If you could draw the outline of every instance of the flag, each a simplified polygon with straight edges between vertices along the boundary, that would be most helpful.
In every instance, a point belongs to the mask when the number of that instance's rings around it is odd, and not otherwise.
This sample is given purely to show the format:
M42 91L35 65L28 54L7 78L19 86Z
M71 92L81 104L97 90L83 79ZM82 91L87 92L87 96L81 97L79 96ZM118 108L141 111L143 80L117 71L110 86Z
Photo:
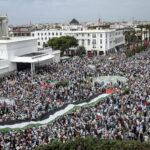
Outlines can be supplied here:
M110 89L106 89L106 94L110 94L116 92L114 90Z
M4 112L6 113L7 112L7 108L6 106Z
M7 104L4 100L4 105L6 108Z
M143 104L145 106L147 106L147 102L145 100Z
M133 49L135 52L137 47L137 46L136 43Z
M53 85L58 83L58 81L56 80L54 81L52 81L48 84Z
M100 119L101 119L101 114L99 113L97 113L97 118Z
M145 41L145 46L148 46L148 41Z
M56 85L55 84L52 84L48 85L48 87L52 87Z
M20 28L19 30L19 34L23 33L22 32Z
M46 86L44 83L42 86L45 90Z

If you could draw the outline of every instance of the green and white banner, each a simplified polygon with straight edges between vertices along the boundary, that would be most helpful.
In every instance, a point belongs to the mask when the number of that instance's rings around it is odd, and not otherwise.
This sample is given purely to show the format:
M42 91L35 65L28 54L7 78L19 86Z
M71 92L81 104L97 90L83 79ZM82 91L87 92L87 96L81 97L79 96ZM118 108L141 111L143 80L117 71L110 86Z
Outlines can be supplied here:
M69 104L65 109L58 111L54 114L49 116L47 119L40 121L35 121L20 123L12 125L8 125L0 126L0 129L1 131L6 130L6 131L14 129L29 128L43 125L48 123L68 113L72 112L77 109L83 107L89 106L90 105L94 105L98 103L98 102L102 100L106 97L110 95L111 94L104 94L100 95L97 97L91 100L90 102L86 103L82 103L77 105L73 104Z

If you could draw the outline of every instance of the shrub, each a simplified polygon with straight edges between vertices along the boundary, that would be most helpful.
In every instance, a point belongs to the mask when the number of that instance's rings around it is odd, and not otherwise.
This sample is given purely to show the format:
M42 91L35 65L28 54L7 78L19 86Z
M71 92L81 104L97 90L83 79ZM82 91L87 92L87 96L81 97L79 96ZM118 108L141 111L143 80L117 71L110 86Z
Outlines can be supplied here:
M76 138L75 141L67 141L66 143L58 142L51 143L47 145L45 145L41 147L36 148L35 150L149 150L150 148L150 143L142 143L135 141L129 141L111 140L101 139L99 138L87 137L85 138Z

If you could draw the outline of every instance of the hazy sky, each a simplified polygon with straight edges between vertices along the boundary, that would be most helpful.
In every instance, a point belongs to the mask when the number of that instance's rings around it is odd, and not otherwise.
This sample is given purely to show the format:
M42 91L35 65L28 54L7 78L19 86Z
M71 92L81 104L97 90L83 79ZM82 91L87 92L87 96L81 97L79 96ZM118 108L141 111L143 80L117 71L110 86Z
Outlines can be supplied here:
M65 22L69 22L72 18L76 18L78 20L82 22L87 21L97 21L99 17L100 18L104 21L115 21L132 20L133 16L135 20L150 20L150 0L0 0L0 14L7 14L9 19L9 24L26 24L30 23L30 21L33 23L46 23Z

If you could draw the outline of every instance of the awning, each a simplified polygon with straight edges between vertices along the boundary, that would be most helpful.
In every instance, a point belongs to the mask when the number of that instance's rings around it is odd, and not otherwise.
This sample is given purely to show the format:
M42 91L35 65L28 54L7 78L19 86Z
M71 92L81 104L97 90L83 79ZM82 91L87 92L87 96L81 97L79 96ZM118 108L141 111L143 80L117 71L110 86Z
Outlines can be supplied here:
M54 56L50 54L42 54L42 55L31 57L21 57L23 56L18 57L14 57L11 61L11 62L22 63L36 63L48 60L53 58Z

